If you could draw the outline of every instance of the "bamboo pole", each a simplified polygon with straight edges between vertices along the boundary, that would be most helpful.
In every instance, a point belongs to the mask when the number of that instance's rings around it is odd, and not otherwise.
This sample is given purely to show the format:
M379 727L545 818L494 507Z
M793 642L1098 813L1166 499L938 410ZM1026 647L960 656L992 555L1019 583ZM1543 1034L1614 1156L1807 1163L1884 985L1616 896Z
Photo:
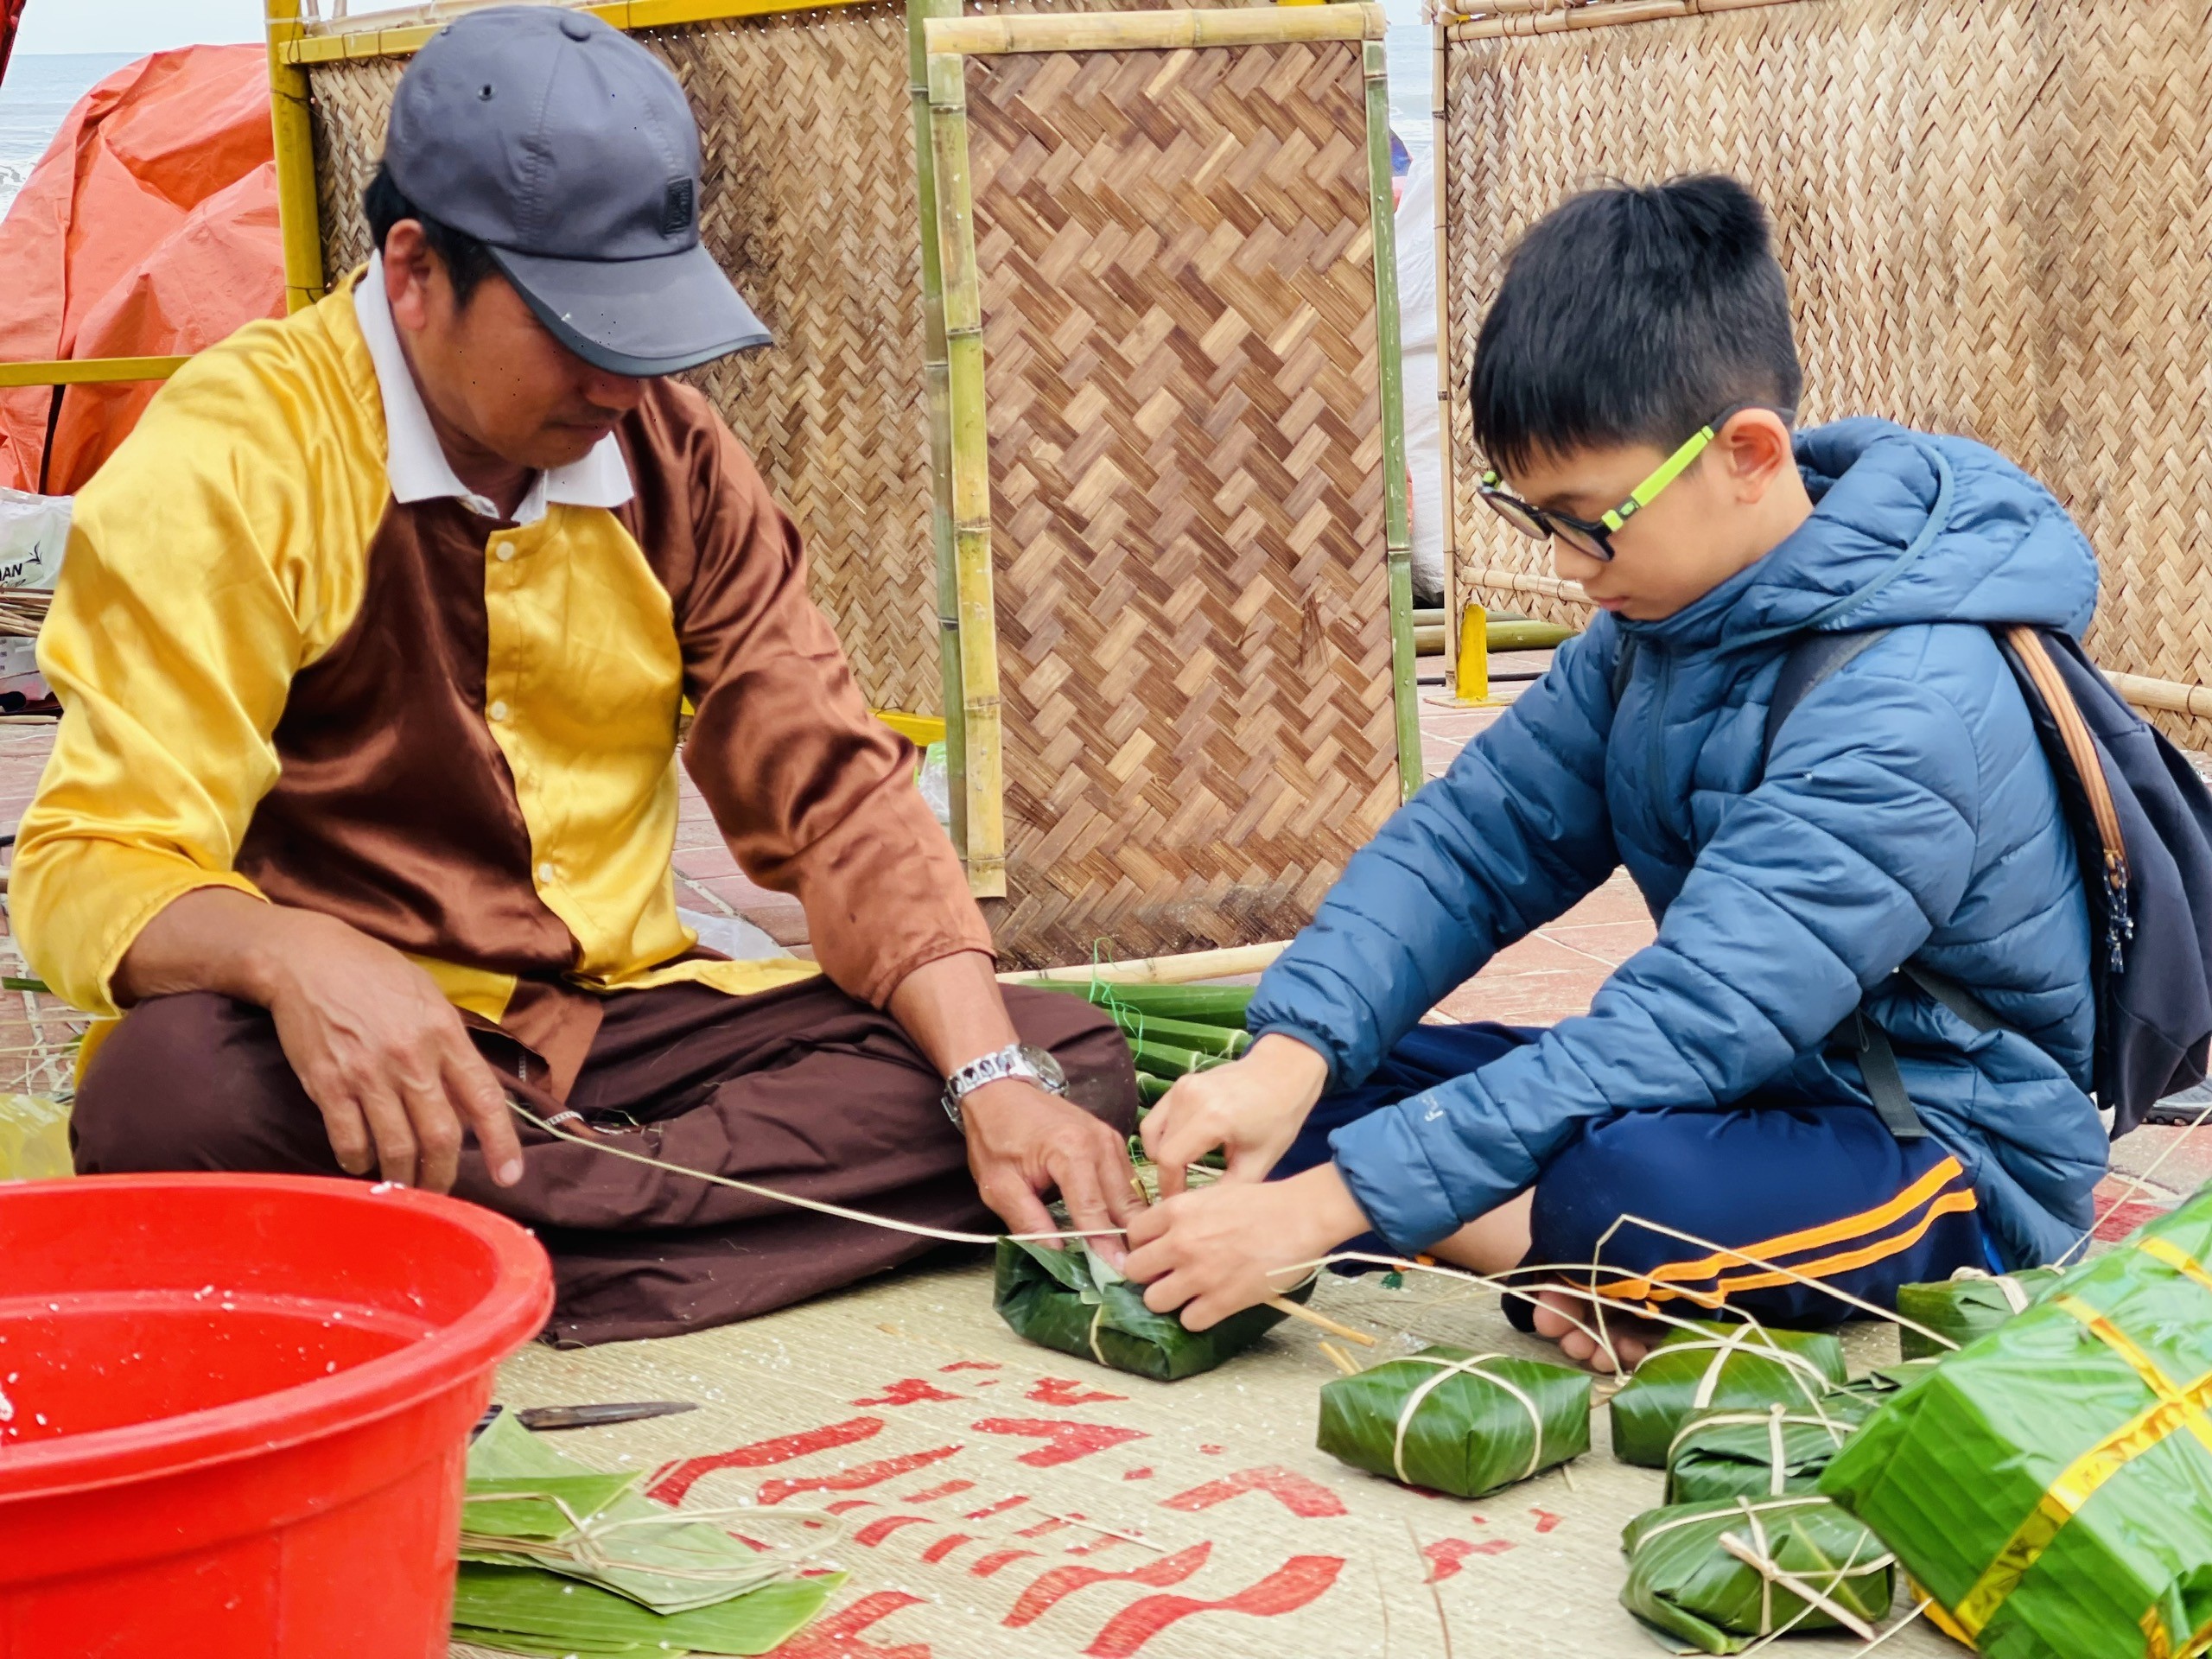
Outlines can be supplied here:
M45 359L0 363L0 388L27 386L130 383L168 378L189 360L188 356L143 356L73 359Z
M335 18L327 22L308 22L284 47L282 58L288 67L411 54L454 17L494 4L511 3L512 0L437 0L433 3L383 10L359 18ZM604 3L577 7L625 31L739 20L871 3L874 0L608 0Z
M1484 16L1470 17L1462 13L1446 26L1449 40L1457 42L1531 36L1690 17L1784 4L1804 3L1807 0L1599 0L1595 3L1568 10L1526 10L1503 3L1483 8Z
M2113 671L2107 676L2118 691L2132 704L2143 709L2183 714L2200 718L2212 718L2212 688Z
M1450 143L1448 109L1448 55L1446 29L1440 12L1433 27L1433 192L1434 201L1434 265L1437 308L1438 405L1444 609L1448 619L1459 613L1452 397L1455 369L1452 341L1451 269L1449 224ZM1447 626L1445 649L1447 677L1455 674L1459 645L1456 631Z
M959 16L961 0L908 0L910 86L914 122L925 313L925 378L929 423L931 486L931 530L937 581L937 625L948 774L950 837L957 850L966 856L968 820L966 743L958 606L958 581L952 512L950 394L927 55L924 35L929 19Z
M937 56L927 67L945 336L950 502L957 594L966 808L964 853L971 891L978 897L1005 897L1002 735L991 543L991 515L980 286L976 255L963 56ZM942 23L931 21L925 29L931 35Z
M288 311L296 311L322 297L326 290L308 102L309 87L305 71L286 55L302 34L302 0L268 0L267 32L275 170Z
M1001 982L1046 981L1058 983L1126 985L1174 985L1261 973L1289 946L1287 940L1250 945L1223 948L1156 957L999 974Z
M1385 503L1385 548L1392 652L1394 715L1402 799L1410 799L1426 780L1420 728L1408 500L1408 468L1402 397L1402 353L1395 249L1394 209L1389 141L1389 125L1385 47L1380 39L1366 39L1361 46L1366 101L1371 245L1376 289Z
M933 56L1098 51L1165 50L1309 41L1382 40L1388 23L1382 6L1374 3L1339 3L1315 6L1268 6L1216 10L1051 15L1000 15L933 20L927 28L927 51Z

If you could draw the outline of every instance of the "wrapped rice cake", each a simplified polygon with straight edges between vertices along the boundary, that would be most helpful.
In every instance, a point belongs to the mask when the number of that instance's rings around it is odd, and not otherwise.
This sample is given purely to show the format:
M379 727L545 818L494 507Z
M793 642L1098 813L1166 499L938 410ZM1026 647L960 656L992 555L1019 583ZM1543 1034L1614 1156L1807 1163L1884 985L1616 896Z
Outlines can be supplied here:
M1891 1608L1894 1557L1869 1529L1819 1496L1802 1495L1760 1500L1745 1498L1661 1508L1637 1516L1623 1532L1630 1573L1620 1599L1633 1615L1694 1652L1735 1654L1776 1633L1845 1628L1866 1640Z
M1485 1496L1580 1455L1589 1448L1592 1379L1586 1372L1544 1362L1434 1344L1408 1357L1387 1361L1322 1388L1318 1446L1349 1465L1406 1484L1469 1498Z
M1691 1419L1675 1435L1668 1459L1666 1502L1673 1505L1739 1497L1777 1497L1815 1491L1821 1475L1856 1426L1876 1408L1873 1398L1839 1391L1813 1404L1791 1408L1777 1403L1764 1410L1721 1411Z
M1948 1281L1904 1285L1897 1291L1897 1310L1900 1317L1941 1335L1961 1349L2024 1311L2056 1283L2062 1275L2058 1270L2045 1268L1998 1276L1964 1268ZM1907 1325L1899 1325L1900 1351L1905 1359L1939 1357L1951 1351Z
M1838 1339L1831 1333L1770 1330L1746 1325L1699 1324L1675 1331L1649 1353L1610 1403L1614 1452L1624 1461L1647 1467L1665 1468L1675 1437L1689 1420L1718 1410L1764 1410L1778 1403L1794 1411L1821 1400L1846 1380L1845 1361Z
M2069 1273L2038 1301L1936 1367L1925 1381L1896 1396L1852 1437L1823 1476L1821 1490L1878 1531L1936 1604L1930 1614L1993 1659L2175 1659L2212 1648L2212 1189Z
M1175 1315L1154 1313L1143 1302L1143 1287L1127 1280L1079 1240L1065 1250L1047 1243L1000 1238L997 1245L994 1306L1014 1332L1032 1342L1127 1373L1167 1382L1211 1370L1250 1344L1285 1316L1272 1307L1246 1309L1203 1332L1191 1332ZM1286 1294L1301 1303L1312 1295L1312 1281Z

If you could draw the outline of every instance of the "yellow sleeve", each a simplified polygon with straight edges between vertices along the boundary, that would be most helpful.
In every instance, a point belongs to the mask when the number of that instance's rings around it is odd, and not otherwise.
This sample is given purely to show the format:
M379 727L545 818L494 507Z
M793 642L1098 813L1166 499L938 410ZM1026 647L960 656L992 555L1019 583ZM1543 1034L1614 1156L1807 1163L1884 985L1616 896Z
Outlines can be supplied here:
M359 605L359 570L331 575L326 548L349 548L356 568L366 540L361 487L321 488L360 470L339 452L359 447L359 415L323 426L328 449L310 456L296 435L346 376L304 372L293 321L255 327L188 366L151 404L137 429L79 495L57 591L37 649L41 670L64 707L55 747L19 833L10 888L13 918L29 965L66 1001L99 1015L116 1014L111 976L143 925L183 893L215 885L256 893L233 864L254 810L279 773L272 735L295 672L328 645ZM381 493L381 441L372 453Z

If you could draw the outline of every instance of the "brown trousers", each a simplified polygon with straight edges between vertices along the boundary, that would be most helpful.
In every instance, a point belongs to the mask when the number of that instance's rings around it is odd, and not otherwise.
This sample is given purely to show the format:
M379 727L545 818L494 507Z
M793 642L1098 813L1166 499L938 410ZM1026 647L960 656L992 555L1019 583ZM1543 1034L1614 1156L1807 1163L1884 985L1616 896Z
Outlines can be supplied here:
M940 1229L995 1231L967 1170L964 1141L940 1107L941 1079L894 1020L818 980L741 999L688 984L608 997L597 1033L566 1104L627 1147L664 1160ZM931 1241L794 1208L602 1154L520 1122L526 1174L516 1188L494 1187L472 1141L463 1158L456 1192L534 1228L554 1260L558 1300L547 1337L563 1345L677 1334L763 1313L893 1268L933 1248ZM200 1169L340 1174L318 1112L290 1070L265 1010L210 993L153 998L135 1008L93 1057L73 1109L72 1133L80 1173ZM1006 1001L1022 1039L1057 1055L1077 1104L1125 1133L1135 1124L1137 1096L1129 1052L1109 1019L1076 996L1008 987ZM547 1066L504 1033L475 1031L479 1047L531 1109L547 1117L560 1108L541 1087Z

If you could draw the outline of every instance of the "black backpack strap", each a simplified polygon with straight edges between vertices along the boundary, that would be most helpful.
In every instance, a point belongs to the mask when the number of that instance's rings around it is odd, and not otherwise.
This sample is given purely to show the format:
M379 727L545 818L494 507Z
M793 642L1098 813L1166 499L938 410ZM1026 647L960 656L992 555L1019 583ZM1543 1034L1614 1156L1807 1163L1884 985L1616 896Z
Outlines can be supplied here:
M1613 704L1618 709L1621 700L1632 679L1637 652L1637 643L1635 636L1624 632L1619 633L1616 657L1611 673L1611 688Z
M1905 1088L1891 1039L1880 1025L1866 1017L1863 1007L1848 1018L1839 1032L1850 1032L1866 1088L1881 1120L1897 1141L1924 1139L1929 1133Z
M1788 652L1767 709L1761 759L1761 770L1764 773L1786 719L1809 693L1862 652L1885 638L1891 630L1878 629L1861 632L1826 632L1804 635Z

